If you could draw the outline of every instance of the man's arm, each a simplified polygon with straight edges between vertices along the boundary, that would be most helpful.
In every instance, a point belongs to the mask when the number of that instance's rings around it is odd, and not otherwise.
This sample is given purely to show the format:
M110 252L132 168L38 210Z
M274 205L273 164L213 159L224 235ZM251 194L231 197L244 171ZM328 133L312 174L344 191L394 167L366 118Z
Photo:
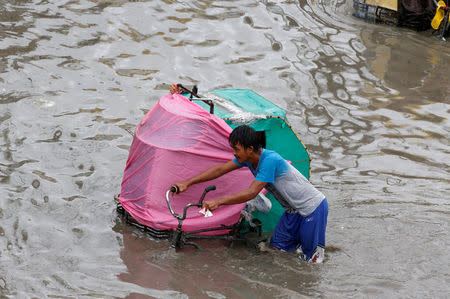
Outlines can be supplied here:
M230 205L235 204L242 203L255 198L264 187L268 183L254 180L249 187L234 194L222 197L204 202L203 207L212 211L216 209L222 205Z
M212 167L184 182L180 182L173 184L179 187L179 192L185 191L190 186L199 183L211 180L219 177L231 171L239 168L239 166L232 160Z

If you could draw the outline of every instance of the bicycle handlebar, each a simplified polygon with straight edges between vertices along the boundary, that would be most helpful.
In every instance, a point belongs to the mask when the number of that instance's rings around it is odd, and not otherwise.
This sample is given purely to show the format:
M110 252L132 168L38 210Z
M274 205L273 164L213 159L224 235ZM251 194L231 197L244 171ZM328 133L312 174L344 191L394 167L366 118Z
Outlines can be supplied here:
M203 205L203 201L206 194L207 193L211 191L216 190L216 186L215 185L211 185L206 188L205 189L198 203L190 203L185 206L183 210L183 216L180 215L174 212L170 202L169 195L171 193L178 193L179 191L179 187L175 185L173 185L166 193L166 201L168 205L170 211L173 216L180 221L184 220L186 217L188 207L189 208L193 206L202 207Z

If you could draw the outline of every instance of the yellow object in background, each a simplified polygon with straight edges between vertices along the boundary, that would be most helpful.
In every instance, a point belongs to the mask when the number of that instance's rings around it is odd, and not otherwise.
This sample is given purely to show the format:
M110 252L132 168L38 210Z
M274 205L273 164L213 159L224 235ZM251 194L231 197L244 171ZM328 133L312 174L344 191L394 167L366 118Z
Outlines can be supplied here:
M398 11L398 1L396 0L366 0L365 3L371 5L389 9L391 10Z
M445 16L445 11L441 8L446 6L445 2L441 0L441 1L438 2L438 6L436 12L436 13L431 23L432 28L436 30L438 29L441 23Z

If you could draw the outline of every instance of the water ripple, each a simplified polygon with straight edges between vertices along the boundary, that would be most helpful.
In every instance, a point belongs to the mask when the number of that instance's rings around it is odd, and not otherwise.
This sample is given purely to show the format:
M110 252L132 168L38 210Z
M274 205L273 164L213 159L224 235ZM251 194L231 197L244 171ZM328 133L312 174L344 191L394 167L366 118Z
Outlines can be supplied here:
M11 93L1 94L0 95L0 104L5 104L14 103L19 101L23 99L29 98L31 95L25 92L9 92Z
M0 203L0 254L6 269L0 269L0 292L10 297L120 297L135 296L192 298L212 296L264 298L281 296L338 297L343 295L369 297L443 297L450 291L439 282L446 280L448 253L437 251L429 264L428 248L445 248L448 236L449 110L448 72L450 60L449 48L427 33L419 33L400 28L365 23L352 17L352 2L343 0L257 1L155 1L101 0L61 1L29 0L0 2L0 190L4 198ZM179 252L167 252L170 243L153 239L117 220L112 194L118 194L135 127L161 95L167 94L170 82L199 85L201 94L216 88L250 88L286 110L288 119L312 155L312 182L326 194L330 204L326 263L318 268L300 262L295 254L259 254L237 243L231 248L220 242L201 243L206 249L200 255L189 248ZM216 273L238 289L228 288L210 277ZM188 276L209 282L208 287L191 283Z

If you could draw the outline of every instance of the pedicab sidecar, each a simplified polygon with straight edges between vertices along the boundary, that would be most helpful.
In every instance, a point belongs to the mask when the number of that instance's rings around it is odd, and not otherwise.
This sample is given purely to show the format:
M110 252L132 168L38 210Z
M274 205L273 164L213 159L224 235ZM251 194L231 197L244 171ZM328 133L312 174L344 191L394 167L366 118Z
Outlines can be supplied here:
M118 202L118 211L126 215L128 221L145 230L155 237L172 238L172 247L181 247L185 244L195 245L187 240L191 238L210 238L241 239L245 233L257 227L259 233L272 230L284 210L273 197L268 196L273 205L269 213L253 212L253 219L249 226L240 215L246 204L222 206L213 212L213 216L207 217L199 213L201 203L207 192L214 190L206 196L210 199L239 191L249 186L254 177L248 169L238 169L212 181L191 186L187 191L175 195L175 190L170 187L175 182L185 180L214 165L233 159L232 150L228 142L228 137L234 127L244 123L250 125L258 132L263 147L277 151L288 160L309 179L310 161L309 154L287 122L283 110L250 90L215 90L210 94L202 96L183 87L184 95L175 94L163 96L145 116L136 129L124 173ZM210 184L215 186L206 189Z

